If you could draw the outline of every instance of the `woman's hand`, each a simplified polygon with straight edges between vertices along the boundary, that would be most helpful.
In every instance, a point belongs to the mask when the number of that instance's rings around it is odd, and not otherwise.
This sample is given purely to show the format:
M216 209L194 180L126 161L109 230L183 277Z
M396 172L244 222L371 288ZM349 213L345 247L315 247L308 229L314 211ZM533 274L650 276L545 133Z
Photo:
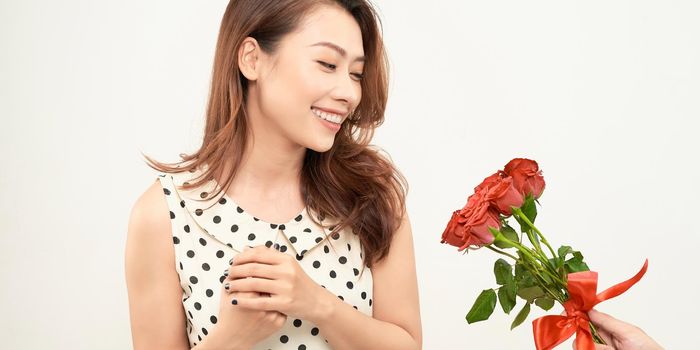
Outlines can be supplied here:
M294 257L263 245L245 250L236 256L229 272L229 278L234 279L229 282L228 292L256 292L270 294L267 298L252 298L240 294L237 299L237 307L262 311L277 311L291 317L315 321L323 311L323 306L319 301L325 290L308 276L298 263Z
M229 272L221 287L221 294L218 319L216 326L210 331L208 335L196 349L215 349L248 350L283 327L287 319L287 315L274 311L261 311L242 308L231 303L233 299L254 300L269 299L269 296L255 292L232 292L225 287L236 278Z
M651 338L641 329L631 324L618 320L607 314L594 310L590 310L588 314L590 321L595 325L598 332L607 345L596 344L596 350L663 350L663 348Z

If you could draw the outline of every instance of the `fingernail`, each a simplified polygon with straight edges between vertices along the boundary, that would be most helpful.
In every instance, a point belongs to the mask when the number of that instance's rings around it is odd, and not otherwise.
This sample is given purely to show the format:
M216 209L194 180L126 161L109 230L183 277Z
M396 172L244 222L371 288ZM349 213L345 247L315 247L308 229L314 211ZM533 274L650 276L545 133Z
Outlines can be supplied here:
M233 261L233 258L231 258L229 262L229 265L232 265Z
M226 269L223 274L223 276L227 276L229 271L230 270Z
M230 284L228 283L227 282L224 286L226 290L229 290Z
M233 299L232 302L233 305L237 305L237 303L238 303L236 299Z

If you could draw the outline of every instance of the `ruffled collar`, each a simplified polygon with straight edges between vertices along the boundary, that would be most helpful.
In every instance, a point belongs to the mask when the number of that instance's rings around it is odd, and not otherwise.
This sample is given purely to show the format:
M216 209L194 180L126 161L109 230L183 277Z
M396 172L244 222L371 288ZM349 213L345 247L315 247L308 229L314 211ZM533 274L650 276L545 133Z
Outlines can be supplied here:
M299 259L325 239L332 232L333 226L326 229L315 224L308 216L317 214L308 212L305 208L293 218L284 223L272 223L264 221L254 216L238 205L223 191L213 197L220 187L214 179L209 180L199 187L187 190L180 187L185 183L194 183L207 168L205 164L197 168L187 171L171 174L175 190L181 199L180 206L185 208L195 223L208 235L239 252L243 250L244 246L249 245L261 234L276 238L278 232L284 235ZM322 224L336 223L328 219L322 220L316 216ZM339 232L331 238L338 239Z

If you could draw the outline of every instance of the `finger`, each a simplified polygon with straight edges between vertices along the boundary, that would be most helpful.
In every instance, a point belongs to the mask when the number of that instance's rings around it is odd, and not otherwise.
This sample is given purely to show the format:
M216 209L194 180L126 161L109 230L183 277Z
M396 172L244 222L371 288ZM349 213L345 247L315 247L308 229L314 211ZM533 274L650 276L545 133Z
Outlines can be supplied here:
M588 312L589 320L599 329L607 333L609 337L617 337L632 326L611 316L593 309Z
M234 280L244 278L250 278L279 279L283 277L283 275L279 270L276 265L271 265L254 262L233 266L228 269L226 280Z
M262 311L274 311L278 310L277 304L277 298L273 297L261 297L253 298L241 295L236 295L231 299L231 304L236 306L248 309Z
M262 245L249 249L245 250L237 255L233 260L232 266L245 264L251 262L257 262L272 265L280 263L282 258L289 255L277 251L271 248Z
M249 279L240 279L232 281L228 281L229 286L228 291L231 292L254 292L263 293L274 294L278 293L278 284L275 280L271 280L256 278L251 278Z

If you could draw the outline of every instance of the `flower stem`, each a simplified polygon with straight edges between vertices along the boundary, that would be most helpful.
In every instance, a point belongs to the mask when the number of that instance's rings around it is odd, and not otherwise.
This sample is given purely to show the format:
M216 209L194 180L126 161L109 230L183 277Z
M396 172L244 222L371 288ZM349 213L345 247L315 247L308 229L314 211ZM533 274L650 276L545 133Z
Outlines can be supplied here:
M486 245L485 247L499 254L507 256L515 260L516 262L518 259L518 258L504 251L494 248L490 245Z
M555 259L557 256L552 248L544 236L539 229L537 229L531 221L524 214L520 208L515 208L514 207L513 212L518 214L518 217L529 226L537 233L541 240L547 247Z

